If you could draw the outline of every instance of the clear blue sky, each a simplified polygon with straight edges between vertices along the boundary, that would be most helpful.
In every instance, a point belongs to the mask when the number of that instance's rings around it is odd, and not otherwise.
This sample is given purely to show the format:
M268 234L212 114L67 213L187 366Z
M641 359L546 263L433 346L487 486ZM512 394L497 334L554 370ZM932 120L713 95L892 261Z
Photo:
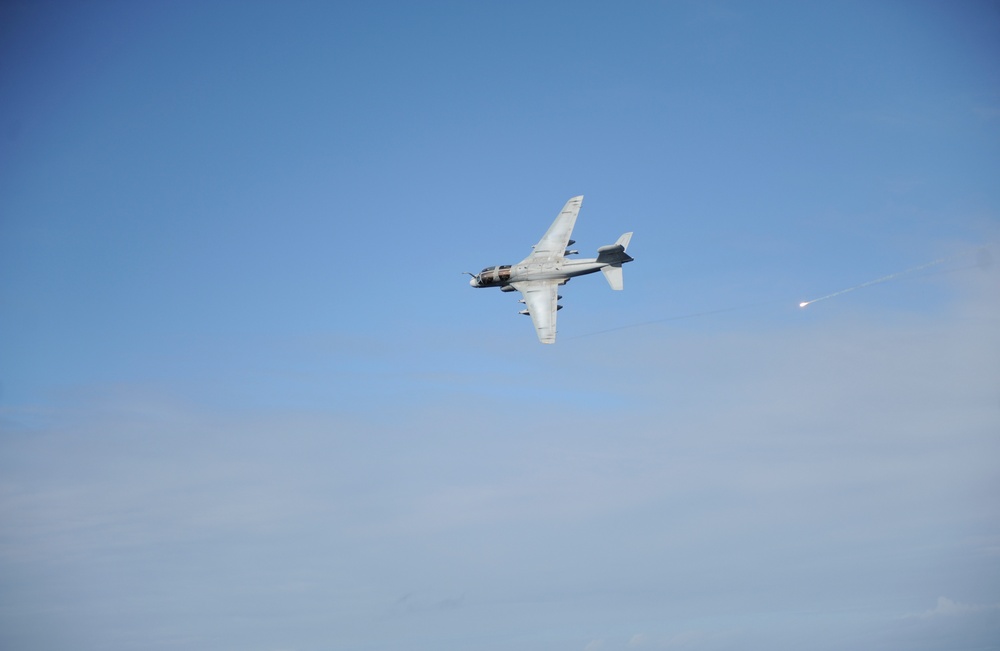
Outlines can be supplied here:
M1000 71L1000 9L990 2L291 2L14 2L0 9L0 647L24 650L617 650L984 649L1000 645ZM611 292L599 275L567 284L556 346L540 346L513 295L470 288L461 272L519 260L573 195L586 195L574 237L583 255L634 230L624 292ZM800 309L796 304L941 259L945 262Z

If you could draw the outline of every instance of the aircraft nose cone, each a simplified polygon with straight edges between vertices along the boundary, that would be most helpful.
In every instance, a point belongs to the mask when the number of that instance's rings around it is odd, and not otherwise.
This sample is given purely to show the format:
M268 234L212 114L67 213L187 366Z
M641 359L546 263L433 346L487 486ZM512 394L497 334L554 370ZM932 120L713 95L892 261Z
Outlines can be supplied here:
M477 277L473 276L474 277L470 278L470 283L469 281L470 286L475 287L477 286Z

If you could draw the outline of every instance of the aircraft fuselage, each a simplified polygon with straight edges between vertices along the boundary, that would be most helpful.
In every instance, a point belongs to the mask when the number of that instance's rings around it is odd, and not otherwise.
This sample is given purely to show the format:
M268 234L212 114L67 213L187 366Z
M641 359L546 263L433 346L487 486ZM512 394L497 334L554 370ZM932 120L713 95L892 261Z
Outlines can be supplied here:
M539 262L522 262L515 265L504 265L484 268L481 272L470 279L470 286L478 288L493 287L499 287L503 288L511 283L540 280L559 280L561 285L573 277L594 273L598 271L608 263L598 262L596 258L582 259L564 259L559 261Z

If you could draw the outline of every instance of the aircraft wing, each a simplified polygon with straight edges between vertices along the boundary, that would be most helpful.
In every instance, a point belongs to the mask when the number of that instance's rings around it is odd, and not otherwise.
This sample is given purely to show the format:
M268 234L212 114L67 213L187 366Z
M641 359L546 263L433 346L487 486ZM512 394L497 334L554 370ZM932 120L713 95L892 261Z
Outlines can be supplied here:
M582 195L570 199L565 205L555 220L541 239L533 248L532 254L528 256L527 260L537 261L563 259L583 199Z
M556 334L556 317L558 296L557 292L559 284L559 280L539 280L513 283L513 287L523 295L526 306L536 331L539 341L544 344L551 344L555 342Z

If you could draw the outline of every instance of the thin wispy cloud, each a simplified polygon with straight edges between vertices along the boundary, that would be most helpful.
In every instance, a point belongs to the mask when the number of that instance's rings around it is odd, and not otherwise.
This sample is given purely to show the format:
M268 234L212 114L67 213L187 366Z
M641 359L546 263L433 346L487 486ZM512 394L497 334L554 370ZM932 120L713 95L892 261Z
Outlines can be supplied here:
M1000 603L985 604L967 603L958 602L943 596L938 598L937 602L935 607L920 613L911 613L903 616L907 619L912 618L918 618L925 619L939 617L951 617L975 614L996 611L1000 611Z

